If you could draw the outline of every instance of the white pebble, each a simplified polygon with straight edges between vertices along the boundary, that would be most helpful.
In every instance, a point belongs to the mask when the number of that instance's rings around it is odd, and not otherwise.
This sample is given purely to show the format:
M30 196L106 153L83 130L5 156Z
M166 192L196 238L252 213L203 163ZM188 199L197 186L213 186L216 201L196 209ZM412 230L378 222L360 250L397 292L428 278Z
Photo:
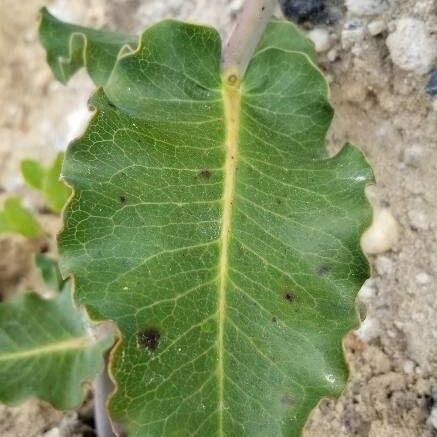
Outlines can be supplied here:
M345 24L341 34L342 45L344 49L351 47L355 43L361 42L364 38L365 34L365 29L361 20L354 19L356 20L348 20Z
M412 147L407 147L404 151L403 157L403 161L408 165L412 167L419 167L420 165L420 160L423 154L423 150L422 147L418 146L410 146Z
M373 339L379 336L380 330L380 326L378 320L367 317L362 323L359 328L355 332L356 336L363 342L368 342Z
M393 63L403 70L412 71L418 74L427 74L432 68L437 55L437 42L435 38L430 35L424 22L420 20L412 18L402 18L398 20L395 31L388 36L386 42Z
M337 58L337 52L336 48L332 48L327 54L327 58L329 62L334 62Z
M393 261L389 258L385 256L380 256L376 259L375 266L378 273L378 274L383 275L391 275L393 271Z
M415 230L428 230L429 228L429 222L428 218L422 211L416 210L412 210L408 212L408 216L410 223L411 228Z
M61 437L61 432L58 426L47 431L43 434L43 437Z
M377 254L385 252L391 249L396 243L398 239L398 224L388 209L378 209L374 210L373 221L371 225L364 233L361 239L361 247L366 254Z
M363 303L367 303L373 299L376 293L376 288L374 279L370 278L371 279L366 280L359 291L358 296L359 300L363 302Z
M307 35L313 42L314 43L316 52L320 53L329 50L330 46L330 38L329 33L327 30L320 28L314 28L313 30L309 31Z
M434 406L431 411L430 415L428 419L429 424L435 429L437 429L437 406Z
M415 280L418 285L426 285L430 283L431 281L431 277L425 272L420 272L415 276Z
M375 20L371 22L367 25L369 33L373 36L376 36L380 34L384 31L385 31L387 27L385 22L382 20Z
M388 6L387 0L346 0L346 6L348 10L351 14L360 15L358 16L365 15L363 16L380 14L386 10Z
M405 360L403 363L403 372L410 375L414 373L415 365L413 361L409 360Z

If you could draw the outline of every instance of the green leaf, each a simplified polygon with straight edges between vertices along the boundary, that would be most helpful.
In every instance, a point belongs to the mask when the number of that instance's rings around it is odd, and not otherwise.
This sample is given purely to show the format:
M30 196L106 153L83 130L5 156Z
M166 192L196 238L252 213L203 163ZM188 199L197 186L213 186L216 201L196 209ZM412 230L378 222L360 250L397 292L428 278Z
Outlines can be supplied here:
M325 136L332 117L327 83L307 55L285 45L281 25L275 24L248 66L245 78L230 85L219 71L221 41L215 29L165 20L144 32L139 50L119 58L106 85L90 101L96 112L85 134L68 148L63 172L75 193L64 214L65 227L59 239L62 273L74 275L77 298L95 319L115 320L122 336L110 366L117 388L109 404L112 417L125 426L130 436L298 436L311 410L322 398L339 396L347 378L341 338L358 323L354 302L357 292L369 273L368 264L360 249L360 235L371 221L371 211L363 190L373 175L361 153L348 143L337 156L328 157L324 147Z
M314 43L304 35L302 31L294 24L288 21L273 19L267 26L265 31L256 49L255 54L266 48L276 48L288 51L296 51L307 54L311 60L315 62L317 59L317 54L315 50Z
M21 171L24 179L28 185L41 191L51 210L55 212L61 212L71 193L70 189L65 183L60 180L63 161L64 157L64 153L58 153L50 167L46 168L36 161L27 159L21 162Z
M21 163L20 167L23 178L28 185L33 188L40 190L42 189L43 182L45 177L46 171L42 165L37 161L29 159L24 159Z
M81 312L73 306L70 289L65 289L55 300L45 300L32 292L21 295L12 300L0 304L0 401L9 404L15 404L34 396L49 402L55 407L61 409L73 408L82 401L84 395L82 386L84 382L94 377L103 365L103 353L111 344L113 340L108 336L97 341L87 331L88 327Z
M103 85L111 72L121 49L132 50L137 45L137 37L121 33L100 31L62 22L49 13L47 9L43 8L40 14L40 20L39 35L41 43L47 52L47 61L54 75L64 85L81 67L85 66L91 78L96 85Z
M6 199L4 203L3 211L0 211L0 233L17 233L29 238L39 237L43 233L38 222L29 211L22 206L19 198L11 197Z
M35 265L43 281L49 289L59 292L63 290L67 282L63 279L61 274L59 268L58 262L52 258L46 255L42 254L35 254Z
M58 153L51 166L47 170L42 189L49 206L54 212L60 212L67 201L71 193L71 189L66 184L60 180L62 166L64 159L64 153Z

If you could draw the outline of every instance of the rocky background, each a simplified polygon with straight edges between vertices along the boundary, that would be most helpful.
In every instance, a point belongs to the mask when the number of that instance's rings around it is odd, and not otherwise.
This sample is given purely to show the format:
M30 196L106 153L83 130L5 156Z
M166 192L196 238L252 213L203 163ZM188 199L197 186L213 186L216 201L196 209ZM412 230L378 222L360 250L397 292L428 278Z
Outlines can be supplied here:
M437 2L433 0L292 0L282 0L282 10L289 18L299 22L314 42L320 55L320 65L331 85L332 101L336 114L328 139L328 147L333 153L348 139L363 149L375 171L377 184L367 192L375 210L374 223L362 240L373 269L373 274L360 291L359 303L367 308L367 316L360 329L345 339L345 350L352 370L349 383L341 399L322 401L309 421L304 437L437 437L437 107ZM73 138L80 134L88 118L86 100L94 87L83 73L78 74L66 88L54 81L37 40L37 10L46 3L59 18L92 26L138 32L146 26L164 17L174 17L214 25L226 36L241 6L241 0L74 0L1 0L0 29L0 202L7 194L16 193L36 213L49 235L45 240L30 243L18 237L0 236L0 296L4 298L14 293L42 287L32 267L31 254L40 250L54 250L53 238L60 226L59 219L46 213L41 199L24 187L18 171L20 159L34 157L46 163ZM4 437L65 437L94 435L91 394L82 409L64 414L56 411L46 404L33 400L14 408L0 407L0 435Z

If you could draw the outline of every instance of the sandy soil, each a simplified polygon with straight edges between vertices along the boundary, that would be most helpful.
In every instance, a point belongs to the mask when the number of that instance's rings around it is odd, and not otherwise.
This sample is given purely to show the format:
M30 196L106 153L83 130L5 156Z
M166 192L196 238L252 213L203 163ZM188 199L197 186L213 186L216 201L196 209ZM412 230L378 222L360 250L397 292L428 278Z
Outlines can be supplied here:
M320 57L320 64L331 82L332 100L336 115L328 140L329 148L334 151L348 139L364 151L375 171L378 185L368 192L374 207L389 209L399 224L399 237L391 250L370 257L374 274L360 293L360 301L367 306L367 317L361 330L345 339L345 347L351 368L350 382L340 400L323 401L311 416L305 437L415 437L437 436L437 410L432 408L437 396L437 241L437 172L437 102L425 93L426 75L407 72L393 65L385 40L401 17L412 17L425 21L431 32L437 33L437 6L433 0L423 1L398 0L376 17L360 17L363 27L376 18L385 24L383 31L374 37L367 32L351 44L346 44L341 35L347 20L353 18L342 8L339 21L329 26L318 26L330 32L329 47ZM93 87L84 74L78 74L66 89L53 80L36 37L36 17L38 8L48 1L39 0L3 0L0 18L0 200L5 194L16 193L24 198L26 204L37 212L41 210L41 200L23 186L18 174L19 162L25 157L35 157L46 162L80 132L86 119L86 100ZM173 0L168 2L137 0L59 0L50 2L59 17L89 25L136 31L158 19L171 16L212 24L226 33L242 1ZM72 412L65 415L40 402L33 400L14 408L0 407L0 436L14 437L90 435L86 423L90 413ZM31 254L47 245L53 250L53 236L59 226L59 218L38 214L48 230L46 241L29 243L17 237L0 237L0 296L5 297L18 290L41 287L31 266Z

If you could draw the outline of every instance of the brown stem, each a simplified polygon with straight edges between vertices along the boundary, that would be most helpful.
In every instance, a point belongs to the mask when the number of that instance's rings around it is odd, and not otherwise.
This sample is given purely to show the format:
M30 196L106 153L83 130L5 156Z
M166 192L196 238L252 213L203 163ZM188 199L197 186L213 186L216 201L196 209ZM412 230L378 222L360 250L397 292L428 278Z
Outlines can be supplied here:
M277 0L245 0L242 10L238 18L234 29L228 41L222 49L222 59L221 70L226 74L233 74L241 80L243 77L248 64L259 41L272 14Z

